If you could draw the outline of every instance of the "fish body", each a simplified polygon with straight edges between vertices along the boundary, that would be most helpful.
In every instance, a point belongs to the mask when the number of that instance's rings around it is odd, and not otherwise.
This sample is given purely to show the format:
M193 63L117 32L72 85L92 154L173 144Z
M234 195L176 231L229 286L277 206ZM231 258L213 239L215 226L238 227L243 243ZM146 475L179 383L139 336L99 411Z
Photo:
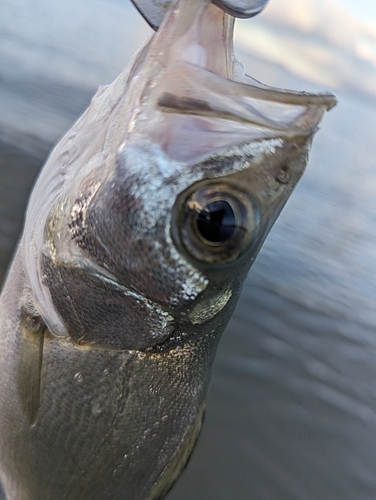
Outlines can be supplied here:
M0 478L7 500L111 499L154 500L163 498L184 468L200 432L211 369L219 339L233 311L247 273L269 231L304 170L313 135L324 112L336 103L330 94L313 95L272 89L245 78L232 53L232 18L207 0L179 0L171 6L160 28L140 50L125 71L110 86L100 88L87 111L54 149L38 180L29 203L24 232L0 299Z

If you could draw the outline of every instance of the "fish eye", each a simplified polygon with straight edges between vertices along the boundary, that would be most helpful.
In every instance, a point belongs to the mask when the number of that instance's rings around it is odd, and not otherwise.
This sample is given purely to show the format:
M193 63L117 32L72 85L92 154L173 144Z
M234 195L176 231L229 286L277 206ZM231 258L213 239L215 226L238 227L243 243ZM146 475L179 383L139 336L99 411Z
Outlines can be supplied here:
M213 264L226 263L234 260L247 249L257 233L259 222L259 212L255 203L250 199L248 194L233 186L221 183L214 183L209 185L205 184L195 189L190 188L179 204L179 213L175 222L181 243L190 255L201 262Z

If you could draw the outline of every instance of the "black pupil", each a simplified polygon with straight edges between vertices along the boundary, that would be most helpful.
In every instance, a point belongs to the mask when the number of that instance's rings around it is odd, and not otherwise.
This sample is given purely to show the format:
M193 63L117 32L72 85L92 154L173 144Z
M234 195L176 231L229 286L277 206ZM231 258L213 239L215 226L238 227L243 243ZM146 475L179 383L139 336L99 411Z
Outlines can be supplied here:
M236 221L234 212L231 206L227 201L219 200L208 204L205 209L198 214L197 221L197 229L203 238L210 242L217 243L225 242L230 239L234 232L236 227Z

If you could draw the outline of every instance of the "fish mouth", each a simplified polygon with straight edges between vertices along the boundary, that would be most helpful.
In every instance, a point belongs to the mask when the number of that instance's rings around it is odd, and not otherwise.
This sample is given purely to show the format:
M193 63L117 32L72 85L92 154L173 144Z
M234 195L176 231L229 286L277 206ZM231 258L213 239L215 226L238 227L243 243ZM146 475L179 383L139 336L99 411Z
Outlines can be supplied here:
M219 151L243 142L275 138L307 137L315 133L323 114L336 104L336 98L330 93L313 93L289 91L266 86L244 76L234 55L233 46L233 18L208 0L178 0L169 10L160 28L150 45L144 68L140 70L142 85L138 87L139 99L134 108L128 139L142 138L157 145L174 160L192 165Z

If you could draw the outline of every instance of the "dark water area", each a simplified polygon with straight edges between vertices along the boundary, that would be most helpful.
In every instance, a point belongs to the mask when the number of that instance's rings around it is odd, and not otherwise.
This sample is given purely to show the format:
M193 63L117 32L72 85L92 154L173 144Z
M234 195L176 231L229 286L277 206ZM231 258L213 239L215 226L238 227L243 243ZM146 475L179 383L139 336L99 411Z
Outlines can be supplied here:
M168 496L169 500L272 500L370 500L376 498L376 283L376 158L375 151L376 109L373 103L336 90L341 104L326 117L315 140L308 169L270 234L248 278L238 306L221 342L215 364L202 437L183 476ZM120 2L93 1L88 20L83 15L87 2L67 2L64 9L56 3L55 10L62 13L74 8L79 10L73 27L65 18L49 27L42 22L39 35L25 28L37 11L40 20L44 7L43 2L33 2L33 9L22 2L8 0L0 9L5 9L7 23L0 32L0 122L0 282L20 233L27 199L34 179L49 150L86 107L97 85L111 81L130 57L148 31L134 12ZM248 72L268 84L305 88L306 82L299 81L281 67L273 67L240 53ZM89 37L80 48L78 41L83 39L80 22L85 26L94 23L103 38L103 44L96 43ZM120 30L120 23L131 25L138 34L134 40ZM31 41L35 44L34 60L27 60ZM29 10L20 17L15 14L20 5ZM60 26L61 33L54 38L53 26ZM97 18L105 7L103 25ZM118 38L109 36L110 26ZM51 57L51 68L45 65Z
M28 196L40 167L40 160L37 159L3 143L0 143L0 253L0 284L4 279L7 267L22 229L24 215Z

